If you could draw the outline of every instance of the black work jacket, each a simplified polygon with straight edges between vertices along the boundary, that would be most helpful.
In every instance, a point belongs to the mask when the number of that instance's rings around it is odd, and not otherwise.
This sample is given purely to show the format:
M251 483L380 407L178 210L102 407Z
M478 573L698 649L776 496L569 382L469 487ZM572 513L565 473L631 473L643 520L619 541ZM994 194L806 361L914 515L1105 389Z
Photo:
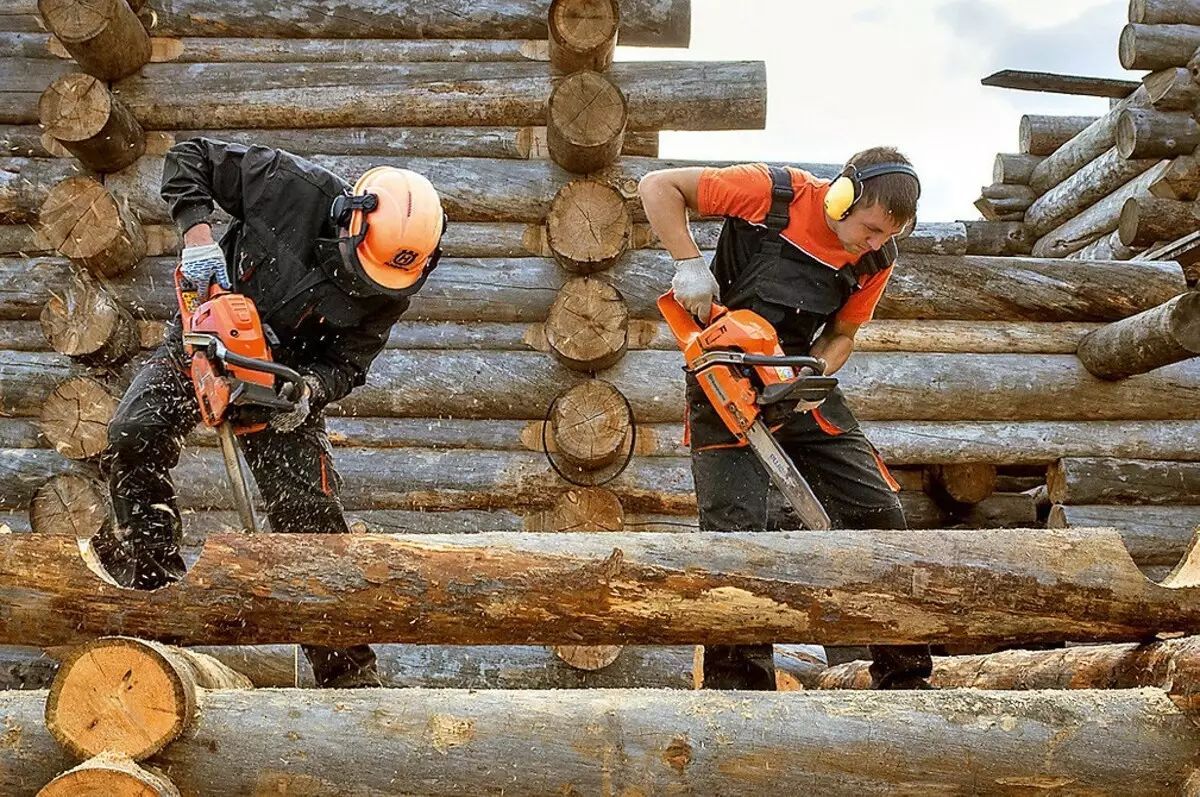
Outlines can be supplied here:
M348 275L335 276L318 255L317 239L333 239L339 235L328 215L334 198L350 189L346 181L318 165L284 151L197 138L175 144L166 155L161 192L180 231L209 220L216 204L235 220L220 241L235 289L253 299L263 320L280 340L271 350L275 359L321 381L324 402L339 400L364 383L369 366L383 348L394 323L408 307L408 298L355 293ZM178 316L169 338L178 339Z

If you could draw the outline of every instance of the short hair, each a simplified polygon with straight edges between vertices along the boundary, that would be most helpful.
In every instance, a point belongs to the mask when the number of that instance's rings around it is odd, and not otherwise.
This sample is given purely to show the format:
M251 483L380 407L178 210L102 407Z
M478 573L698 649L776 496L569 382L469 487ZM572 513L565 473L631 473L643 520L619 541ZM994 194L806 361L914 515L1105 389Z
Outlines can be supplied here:
M861 197L856 206L865 208L877 203L881 204L892 217L906 226L915 220L920 189L918 181L909 175L900 173L891 173L872 178L863 183ZM882 146L867 149L855 154L848 160L847 165L852 164L860 170L872 165L884 163L899 163L911 166L910 160L894 147Z

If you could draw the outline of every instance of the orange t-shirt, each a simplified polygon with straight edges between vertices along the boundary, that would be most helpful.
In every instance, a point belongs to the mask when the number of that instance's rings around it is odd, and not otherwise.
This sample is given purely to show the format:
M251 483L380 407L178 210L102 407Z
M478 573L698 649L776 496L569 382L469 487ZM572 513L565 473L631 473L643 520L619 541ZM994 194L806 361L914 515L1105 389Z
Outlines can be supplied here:
M754 224L763 224L772 202L772 181L766 164L745 164L721 168L706 168L702 173L698 188L698 209L702 216L726 216L740 218ZM802 170L788 167L792 180L794 195L790 205L789 221L781 236L789 243L831 268L838 269L856 262L859 257L845 251L836 235L826 222L824 199L830 183ZM860 325L870 320L894 267L894 262L886 268L859 281L859 287L837 313L837 319Z

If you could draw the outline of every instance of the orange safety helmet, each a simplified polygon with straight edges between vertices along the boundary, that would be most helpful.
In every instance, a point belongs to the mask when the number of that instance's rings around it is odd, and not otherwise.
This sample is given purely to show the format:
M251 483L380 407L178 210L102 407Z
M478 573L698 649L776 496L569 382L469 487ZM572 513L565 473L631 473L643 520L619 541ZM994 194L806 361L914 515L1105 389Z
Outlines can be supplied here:
M346 256L363 276L380 287L391 290L401 290L415 286L434 262L445 226L445 216L438 193L428 178L410 170L381 165L365 172L356 183L351 194L338 197L331 208L331 215L336 225L347 229L349 238Z

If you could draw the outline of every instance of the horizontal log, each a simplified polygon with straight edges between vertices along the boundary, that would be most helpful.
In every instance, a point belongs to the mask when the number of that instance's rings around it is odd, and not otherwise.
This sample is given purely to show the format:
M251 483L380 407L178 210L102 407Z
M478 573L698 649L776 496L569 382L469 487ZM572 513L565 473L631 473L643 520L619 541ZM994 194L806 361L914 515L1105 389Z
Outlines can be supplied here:
M94 176L72 159L15 158L0 158L0 224L32 224L37 222L40 211L50 191L60 182L71 176Z
M1186 64L1200 45L1200 26L1183 24L1149 24L1129 23L1120 32L1118 52L1121 65L1128 70L1161 70Z
M1094 458L1065 458L1055 463L1046 474L1049 497L1054 503L1076 505L1096 504L1187 505L1194 503L1200 492L1200 466L1195 463L1098 457ZM1146 507L1146 514L1154 514L1158 510Z
M1150 73L1142 79L1148 93L1150 101L1154 108L1160 111L1193 111L1200 102L1200 86L1195 83L1189 70L1181 65Z
M1044 193L1067 178L1115 145L1116 122L1126 108L1146 107L1151 102L1144 85L1128 97L1118 102L1103 116L1098 118L1064 143L1035 168L1029 183L1038 193Z
M57 157L48 150L43 142L41 129L36 125L0 125L0 157L13 157L36 158Z
M155 131L148 134L147 151L153 155L162 155L176 142L199 136L230 142L279 148L304 156L319 155L365 156L374 155L441 158L456 157L548 159L545 127L471 127L370 127L303 129L242 129ZM627 132L622 152L626 155L657 157L659 134L655 131Z
M1118 227L1121 209L1127 199L1149 196L1149 186L1167 170L1170 162L1163 160L1115 190L1076 216L1062 223L1047 233L1034 244L1033 253L1035 257L1063 257L1082 248Z
M35 33L9 32L7 28L2 28L0 32L0 57L7 58L49 58L53 57L48 48L48 43L51 38L49 34L43 32Z
M1001 70L982 79L981 84L985 86L1030 91L1086 96L1106 97L1119 99L1127 96L1138 87L1136 82L1117 79L1055 74L1051 73L1020 70Z
M993 179L995 183L1004 184L1027 185L1033 170L1043 157L1017 153L1001 153L996 156L993 171Z
M1157 565L1174 567L1184 557L1200 524L1200 506L1157 506L1153 507L1094 505L1069 506L1058 504L1052 508L1047 524L1050 529L1091 528L1099 526L1117 529L1134 560L1142 567Z
M1097 117L1033 115L1023 115L1020 121L1018 135L1020 152L1031 155L1040 156L1049 156L1074 136L1096 121Z
M1195 633L1200 626L1200 604L1191 591L1162 587L1146 580L1133 564L1115 530L1023 530L980 533L880 531L733 533L462 534L425 536L212 535L184 581L150 593L122 589L88 576L75 539L56 535L0 535L0 581L12 599L0 606L0 644L60 645L118 633L181 644L265 644L288 642L341 646L365 642L484 644L742 644L801 641L820 644L959 642L1130 641L1158 632ZM291 579L300 567L312 586L296 588ZM320 589L326 600L312 601L312 589ZM1090 586L1100 571L1104 587Z
M12 57L0 59L0 124L11 125L24 125L39 124L38 104L43 91L50 83L78 68L74 64L53 59Z
M207 0L162 0L153 4L153 34L160 36L226 37L233 31L238 37L365 39L546 39L548 35L546 4L535 0L451 0L432 6L410 0L362 0L349 11L332 0L322 0L312 8L283 9L265 0L252 0L229 6ZM690 4L682 0L628 0L622 3L620 44L659 47L687 47L690 39Z
M1200 293L1188 292L1173 298L1160 306L1103 327L1081 340L1078 354L1082 363L1092 374L1105 379L1121 379L1135 374L1144 373L1171 363L1188 360L1200 354Z
M1119 228L1101 237L1084 247L1068 255L1067 259L1090 260L1130 260L1141 259L1140 255L1145 251L1145 247L1129 247L1121 242Z
M1036 237L1022 222L995 222L983 220L964 222L967 232L966 253L975 255L996 256L1030 256Z
M1200 25L1200 11L1188 0L1130 0L1128 8L1128 21L1132 23L1153 24L1187 24Z
M57 661L40 649L26 646L0 646L0 691L9 690L36 690L47 689L57 669Z
M430 796L511 792L546 794L567 788L582 794L695 792L736 796L760 793L763 762L771 761L771 788L799 792L814 781L832 793L887 793L917 782L923 791L1003 794L1015 783L1067 783L1089 794L1137 796L1181 792L1191 772L1190 754L1199 736L1187 715L1158 690L1050 693L1035 702L1010 692L890 695L844 693L727 695L702 692L472 692L461 690L365 691L329 694L312 690L210 692L197 719L197 737L180 740L155 760L190 797L251 793L267 779L281 790L356 790L363 793L420 792ZM71 762L63 761L39 723L38 692L9 696L2 711L23 733L1 761L12 760L0 782L13 797L30 797ZM377 751L382 743L395 752L382 766ZM228 739L245 739L233 753Z
M1025 223L1037 237L1044 235L1060 225L1085 211L1111 193L1157 164L1159 159L1129 160L1121 156L1114 146L1059 184L1047 191L1031 204L1025 215Z
M1146 195L1128 198L1122 207L1119 217L1118 232L1122 242L1127 245L1147 247L1159 241L1175 240L1200 229L1200 219L1193 215L1192 203Z
M279 64L266 63L150 64L114 86L114 92L146 129L294 127L545 125L547 100L556 82L544 64L491 62L392 64L333 63ZM761 129L765 124L766 77L763 62L617 62L606 74L627 99L629 130L694 129ZM361 102L361 91L377 92L371 103Z
M1151 108L1127 108L1118 119L1115 138L1117 152L1124 158L1170 158L1191 153L1200 142L1200 127L1193 118L1191 111L1162 111Z
M406 40L384 39L307 38L293 39L267 38L162 37L151 39L151 63L234 63L257 62L284 63L354 63L512 62L543 61L548 59L546 41L523 39L420 39ZM52 41L50 47L57 50Z

